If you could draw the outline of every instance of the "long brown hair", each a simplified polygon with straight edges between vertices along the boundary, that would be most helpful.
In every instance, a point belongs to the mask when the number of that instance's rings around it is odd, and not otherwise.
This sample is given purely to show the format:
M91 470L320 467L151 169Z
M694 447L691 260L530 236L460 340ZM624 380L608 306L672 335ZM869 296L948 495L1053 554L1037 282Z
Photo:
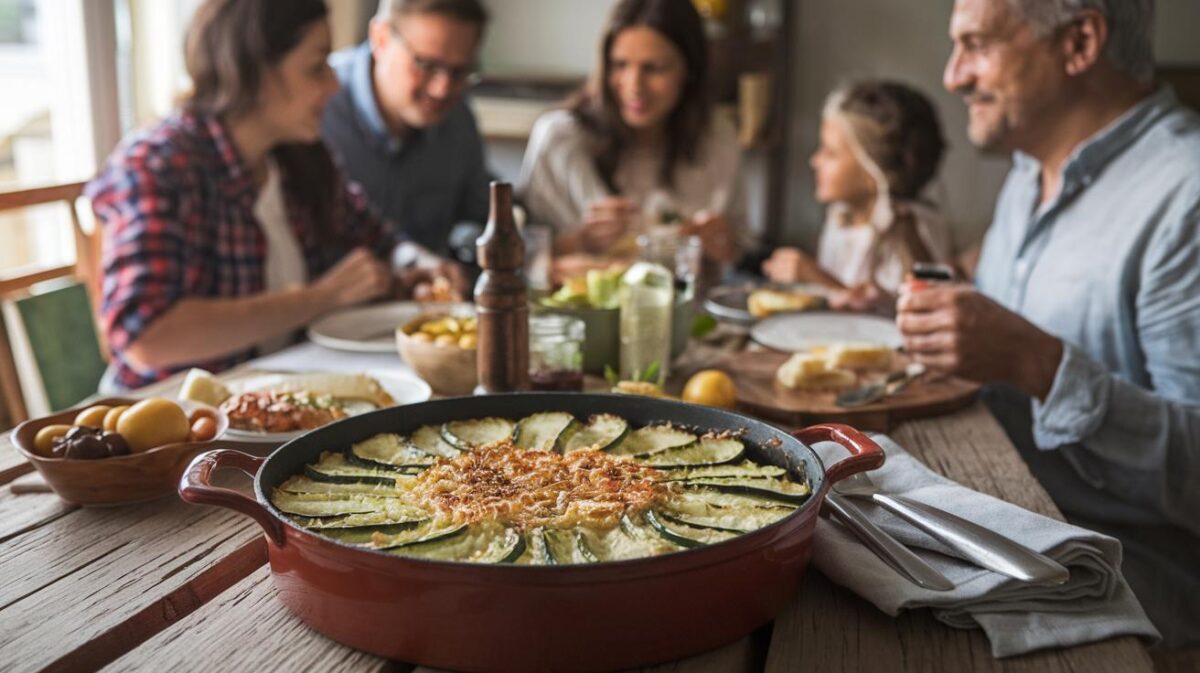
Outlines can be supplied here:
M618 105L608 85L611 50L617 36L626 29L641 26L653 29L673 44L684 57L687 75L680 98L668 119L666 146L660 171L660 182L665 186L673 186L675 169L679 162L695 163L711 118L711 102L709 98L707 45L701 18L690 0L621 0L612 10L600 44L599 61L591 79L567 106L573 115L593 136L595 164L606 185L615 193L614 176L621 157L632 141L632 132L621 117Z
M299 44L305 32L314 22L326 20L328 10L324 0L207 0L197 10L188 31L185 48L185 63L194 88L182 101L183 108L193 114L231 119L254 110L258 104L262 84L271 69ZM319 233L323 237L330 231L340 188L340 176L329 152L321 142L301 144L281 144L271 150L289 193L304 201L303 205L314 213Z

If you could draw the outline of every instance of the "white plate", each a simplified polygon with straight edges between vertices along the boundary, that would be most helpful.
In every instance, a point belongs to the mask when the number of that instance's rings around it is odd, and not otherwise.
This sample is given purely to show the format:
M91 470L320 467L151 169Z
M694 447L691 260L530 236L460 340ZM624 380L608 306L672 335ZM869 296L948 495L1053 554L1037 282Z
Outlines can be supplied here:
M309 339L318 344L332 349L356 352L396 353L395 329L427 310L427 306L413 302L392 302L388 303L343 309L323 317L312 324L307 331Z
M801 292L823 298L828 297L829 289L823 285L812 283L778 284L749 284L719 286L709 292L704 305L705 309L716 318L745 325L753 325L758 319L751 315L748 309L748 297L754 290L769 288Z
M426 401L430 398L432 390L427 383L414 375L398 372L376 373L372 372L367 374L378 381L381 386L395 401L396 406ZM267 433L242 430L230 427L224 434L224 438L233 440L267 442L285 442L300 436L307 431L299 431L280 433ZM288 377L290 373L265 373L260 376L247 377L230 383L229 387L234 394L255 390L269 389L272 385ZM309 374L318 372L304 372Z
M894 321L872 315L832 312L785 313L761 320L751 329L750 336L754 341L775 350L786 352L797 352L836 342L860 342L881 343L893 348L901 347L903 341Z

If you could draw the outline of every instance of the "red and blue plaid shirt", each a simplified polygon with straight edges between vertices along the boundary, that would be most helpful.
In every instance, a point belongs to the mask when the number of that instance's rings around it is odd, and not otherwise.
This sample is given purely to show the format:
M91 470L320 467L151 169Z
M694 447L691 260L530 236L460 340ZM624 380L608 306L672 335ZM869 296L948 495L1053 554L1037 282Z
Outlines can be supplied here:
M118 384L133 388L154 382L193 365L219 372L254 356L254 349L231 353L222 359L155 370L136 368L123 353L157 319L183 298L239 298L264 292L267 243L254 211L259 192L220 120L178 112L150 128L130 135L112 155L85 191L103 228L103 277L101 322L111 348ZM355 246L366 246L385 259L397 241L383 222L373 215L358 185L346 182L333 212L338 213L322 235L313 216L283 178L287 217L305 257L310 279L319 276Z

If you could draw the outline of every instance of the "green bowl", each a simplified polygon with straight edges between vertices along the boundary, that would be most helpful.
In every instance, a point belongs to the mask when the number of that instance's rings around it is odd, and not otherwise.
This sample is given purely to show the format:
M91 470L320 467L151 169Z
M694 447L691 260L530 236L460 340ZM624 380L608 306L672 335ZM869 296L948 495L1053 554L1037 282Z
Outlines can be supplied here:
M585 325L585 340L583 352L583 370L591 374L602 375L607 364L619 370L620 337L619 332L619 309L586 309L547 307L534 300L530 304L531 314L557 314L579 318ZM672 317L671 358L678 356L686 347L694 314L693 302L676 302Z

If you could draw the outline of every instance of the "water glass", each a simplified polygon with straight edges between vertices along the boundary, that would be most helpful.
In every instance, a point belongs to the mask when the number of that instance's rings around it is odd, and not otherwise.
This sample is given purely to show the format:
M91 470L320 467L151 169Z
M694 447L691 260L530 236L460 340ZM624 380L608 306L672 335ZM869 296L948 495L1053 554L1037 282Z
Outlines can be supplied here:
M701 272L702 246L700 238L694 235L685 235L679 232L677 228L660 228L638 236L639 259L661 265L674 274L676 294L684 301L691 301L695 296L697 282Z

